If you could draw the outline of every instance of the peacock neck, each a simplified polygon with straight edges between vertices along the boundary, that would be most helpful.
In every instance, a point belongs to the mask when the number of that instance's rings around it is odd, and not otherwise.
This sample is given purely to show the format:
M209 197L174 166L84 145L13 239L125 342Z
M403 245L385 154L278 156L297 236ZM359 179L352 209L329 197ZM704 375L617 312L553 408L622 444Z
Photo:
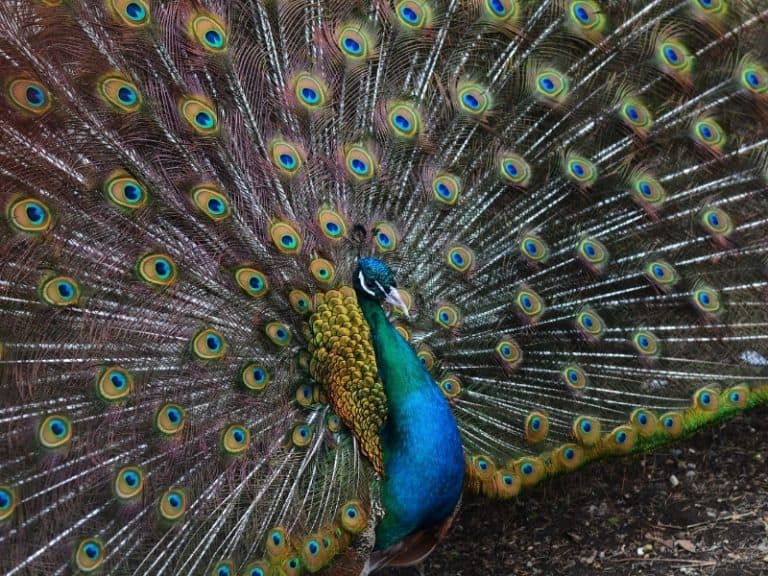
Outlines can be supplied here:
M460 497L464 480L464 459L458 427L446 399L409 344L390 323L380 304L358 293L358 301L369 326L379 374L387 399L388 415L381 432L381 439L384 464L381 498L385 514L376 531L376 549L383 549L392 546L413 532L441 524L453 511Z
M373 345L380 377L384 385L388 400L388 406L392 415L397 420L398 409L405 397L426 387L433 386L431 379L420 378L412 379L403 378L403 372L410 369L422 372L423 368L417 356L406 340L402 336L391 324L386 314L379 303L369 298L358 295L358 300L364 316L370 328L371 334L371 340Z

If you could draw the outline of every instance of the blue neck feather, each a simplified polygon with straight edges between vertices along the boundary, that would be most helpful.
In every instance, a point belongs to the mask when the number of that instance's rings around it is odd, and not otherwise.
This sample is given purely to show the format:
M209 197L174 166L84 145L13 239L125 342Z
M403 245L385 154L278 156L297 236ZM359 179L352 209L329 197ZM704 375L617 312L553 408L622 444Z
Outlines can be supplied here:
M382 484L381 499L386 514L377 527L376 549L388 548L415 531L439 524L450 515L457 504L463 488L464 476L464 459L458 427L446 399L407 342L391 325L380 305L358 290L360 306L369 325L379 373L388 400L388 419L381 432L385 474Z

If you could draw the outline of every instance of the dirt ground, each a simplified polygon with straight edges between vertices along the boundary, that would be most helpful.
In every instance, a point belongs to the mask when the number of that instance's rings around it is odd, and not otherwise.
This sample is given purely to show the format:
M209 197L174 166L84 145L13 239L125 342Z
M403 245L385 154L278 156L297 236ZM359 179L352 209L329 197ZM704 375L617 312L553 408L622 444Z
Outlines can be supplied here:
M489 504L481 499L467 501L451 535L425 563L425 576L534 575L566 574L748 576L768 573L768 410L761 409L705 432L679 444L655 453L607 461L586 467L575 474L549 481L511 502ZM417 576L416 568L382 572L383 576Z

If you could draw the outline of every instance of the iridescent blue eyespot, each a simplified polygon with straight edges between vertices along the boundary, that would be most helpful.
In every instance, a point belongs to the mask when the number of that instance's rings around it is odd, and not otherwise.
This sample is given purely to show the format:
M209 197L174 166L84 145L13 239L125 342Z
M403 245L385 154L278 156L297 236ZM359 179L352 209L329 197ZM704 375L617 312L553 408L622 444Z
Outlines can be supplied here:
M317 92L313 89L308 87L304 87L301 91L301 94L305 102L311 104L316 104L319 100L319 96Z
M4 82L7 94L11 102L20 108L37 116L41 115L50 109L52 103L50 93L44 85L37 81L23 77L15 78L4 78Z
M222 54L226 52L228 39L223 22L218 19L215 15L201 11L193 15L191 20L188 25L188 30L193 39L200 44L202 48L209 52L216 54Z
M37 108L45 105L46 101L46 95L44 91L39 87L34 85L30 85L26 90L25 94L27 103L31 106Z
M62 299L67 300L71 299L75 293L74 289L70 283L66 281L61 281L57 283L57 290Z
M461 190L461 181L454 175L447 173L439 173L432 179L432 190L434 199L444 206L453 206L457 203Z
M469 460L470 470L473 475L478 477L481 479L490 478L494 475L495 469L495 464L483 455L479 454L470 456Z
M221 339L217 336L212 334L207 336L206 340L206 344L208 348L212 351L218 351L221 346Z
M196 114L195 119L196 123L202 128L207 129L213 127L214 123L213 117L209 113L204 111L201 111Z
M679 56L676 50L671 46L665 46L664 49L664 53L666 57L672 64L676 64L679 60Z
M131 202L135 202L141 199L142 196L141 191L138 187L131 183L125 185L123 189L124 197Z
M171 273L173 269L168 261L162 258L158 258L155 263L155 270L160 278L167 278Z
M351 53L357 55L362 53L362 47L359 42L352 38L346 37L348 38L344 38L343 43L344 47Z
M198 332L193 338L191 342L191 350L198 359L203 360L217 360L222 358L226 354L227 345L222 333L215 329L208 328Z
M363 161L358 158L353 158L350 162L350 166L355 173L359 175L366 175L368 172L368 167Z
M679 276L675 269L666 261L658 260L646 263L644 270L645 276L652 284L665 292L669 292L679 282Z
M132 89L126 86L124 86L118 89L118 99L124 104L129 106L135 104L138 98L136 92Z
M478 99L474 95L470 93L465 93L462 98L463 103L468 107L474 110L480 109L480 103Z
M186 417L182 407L176 404L167 403L159 407L155 415L155 425L158 431L162 434L169 436L175 435L181 431L185 424Z
M218 198L213 197L208 200L207 206L209 210L214 214L219 215L226 211L226 205Z
M146 9L142 3L138 2L130 2L126 4L123 10L124 15L131 23L141 24L149 17Z
M105 554L104 545L98 537L84 538L76 545L72 559L72 572L79 574L86 574L97 573L105 559Z
M499 0L489 0L488 4L493 12L498 16L506 16L506 8L504 4Z
M223 38L221 34L215 30L209 30L204 35L206 42L212 47L216 48L220 48L223 44Z
M409 131L411 128L411 124L409 120L404 116L397 113L394 117L394 121L397 126L403 131Z
M54 435L58 437L62 437L67 431L67 427L63 421L59 419L52 419L49 423L49 428Z
M230 424L224 431L221 439L222 443L222 447L226 454L232 456L238 456L244 454L250 446L251 436L250 431L241 424Z
M519 176L519 171L517 167L514 163L510 162L508 162L504 164L504 168L505 170L511 177L516 178Z
M83 550L86 555L91 559L97 558L100 552L99 547L93 543L89 543L84 546Z
M660 43L657 48L657 57L662 68L680 78L687 78L693 69L694 59L687 47L679 41L673 38L670 38Z
M42 223L46 217L46 211L38 204L34 202L30 201L26 209L26 213L28 218L33 224L38 225Z
M11 497L10 492L3 488L4 489L0 489L0 510L4 510L9 507L12 500Z
M110 380L115 389L119 391L123 390L127 384L127 379L121 372L115 372L110 376Z
M130 487L135 487L139 482L139 476L133 471L127 471L123 476L123 481Z
M413 24L417 24L419 19L417 13L413 9L408 6L403 6L400 12L401 16L407 21Z
M144 486L144 474L142 470L136 466L126 466L117 471L113 483L113 487L114 493L120 502L126 503L132 501L142 494Z
M287 326L279 322L271 322L266 325L265 331L267 335L273 343L281 347L285 347L289 345L292 338L292 335Z
M293 77L292 82L294 93L298 100L298 104L304 108L311 111L318 109L326 104L329 96L327 87L322 78L307 71L301 71Z
M181 413L176 407L170 407L165 410L165 415L171 423L176 424L181 421L182 417Z
M284 153L279 155L279 160L283 167L290 170L294 168L296 164L296 160L293 156L289 154Z
M699 131L703 138L707 139L708 140L712 138L712 133L710 128L706 125L702 125L699 127Z

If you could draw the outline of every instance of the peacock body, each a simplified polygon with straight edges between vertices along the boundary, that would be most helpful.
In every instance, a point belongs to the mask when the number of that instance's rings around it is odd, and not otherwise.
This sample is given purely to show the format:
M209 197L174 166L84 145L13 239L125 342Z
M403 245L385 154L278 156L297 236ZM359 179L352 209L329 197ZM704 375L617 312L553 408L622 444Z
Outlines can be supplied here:
M765 0L545 1L484 0L339 2L334 0L7 0L0 5L0 204L0 569L9 575L82 573L289 576L305 573L359 574L420 561L443 538L464 490L500 499L599 458L654 448L768 400L768 85Z

